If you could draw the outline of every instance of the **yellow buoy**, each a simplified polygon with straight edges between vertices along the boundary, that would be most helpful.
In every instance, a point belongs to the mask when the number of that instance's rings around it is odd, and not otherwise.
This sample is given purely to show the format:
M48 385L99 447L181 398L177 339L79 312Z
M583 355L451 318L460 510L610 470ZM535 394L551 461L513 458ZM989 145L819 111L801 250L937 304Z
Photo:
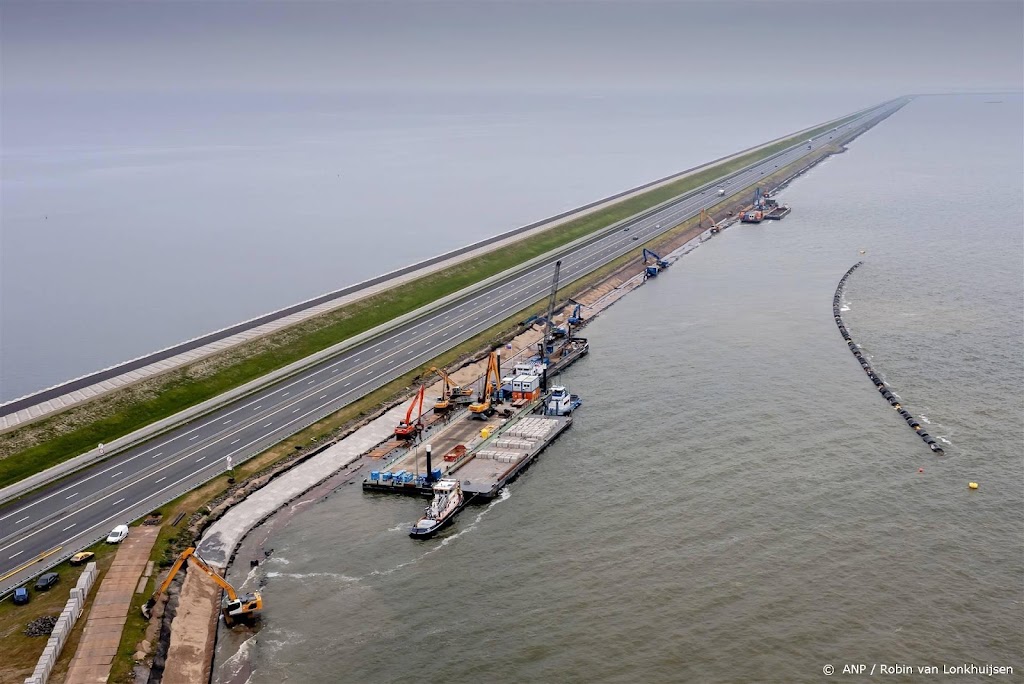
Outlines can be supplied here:
M970 490L974 490L978 489L979 486L977 482L969 482L968 486Z

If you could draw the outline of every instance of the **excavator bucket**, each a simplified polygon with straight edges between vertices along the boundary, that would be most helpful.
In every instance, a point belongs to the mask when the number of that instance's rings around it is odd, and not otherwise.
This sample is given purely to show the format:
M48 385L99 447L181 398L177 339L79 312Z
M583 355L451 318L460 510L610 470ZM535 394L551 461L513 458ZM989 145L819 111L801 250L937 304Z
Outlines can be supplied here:
M152 610L156 603L156 599L150 598L146 603L141 606L141 611L144 618L148 620L152 617Z

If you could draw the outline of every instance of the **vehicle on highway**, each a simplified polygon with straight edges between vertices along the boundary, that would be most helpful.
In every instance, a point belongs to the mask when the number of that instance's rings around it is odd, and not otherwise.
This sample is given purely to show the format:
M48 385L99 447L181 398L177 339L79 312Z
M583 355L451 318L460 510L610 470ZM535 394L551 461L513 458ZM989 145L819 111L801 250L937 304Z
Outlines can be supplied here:
M35 589L38 591L43 591L47 590L56 584L59 580L59 575L55 572L49 572L40 576L35 584Z
M129 535L129 529L127 525L117 525L111 532L106 539L106 543L117 544L124 540Z
M70 565L74 566L81 565L93 558L95 554L92 552L80 552L71 557L69 561Z
M16 605L23 605L29 603L29 595L27 587L20 587L15 590L13 598L13 603Z

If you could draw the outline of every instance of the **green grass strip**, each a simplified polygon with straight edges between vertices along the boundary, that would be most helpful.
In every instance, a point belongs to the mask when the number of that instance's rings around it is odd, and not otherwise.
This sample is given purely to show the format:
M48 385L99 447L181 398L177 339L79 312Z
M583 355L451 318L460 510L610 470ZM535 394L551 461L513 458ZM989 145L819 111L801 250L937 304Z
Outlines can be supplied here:
M0 487L7 486L95 447L99 442L108 442L242 385L451 294L710 182L793 145L851 120L853 116L800 134L620 202L610 207L532 236L513 244L428 275L268 336L260 344L269 348L200 379L190 377L188 366L163 375L160 391L150 399L127 405L108 416L49 438L0 460ZM49 418L34 426L43 434L47 434L47 422L56 425L57 419ZM20 432L16 430L0 437L0 444ZM228 354L244 351L243 346L223 353ZM31 424L21 430L34 429Z

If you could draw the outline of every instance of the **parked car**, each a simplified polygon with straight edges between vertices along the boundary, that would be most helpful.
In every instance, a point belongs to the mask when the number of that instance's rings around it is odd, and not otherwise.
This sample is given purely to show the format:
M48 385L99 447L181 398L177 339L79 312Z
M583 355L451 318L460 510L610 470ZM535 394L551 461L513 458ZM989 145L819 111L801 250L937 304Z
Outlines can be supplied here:
M117 525L108 536L105 542L114 544L119 543L127 537L129 533L129 529L127 525Z
M71 557L69 561L70 565L74 566L81 565L93 558L95 554L92 552L86 552L88 551L78 553Z
M15 590L13 599L14 605L23 605L29 603L29 593L26 587L20 587Z
M60 578L57 572L49 572L40 576L35 584L35 589L39 591L43 591L47 590L56 584Z

